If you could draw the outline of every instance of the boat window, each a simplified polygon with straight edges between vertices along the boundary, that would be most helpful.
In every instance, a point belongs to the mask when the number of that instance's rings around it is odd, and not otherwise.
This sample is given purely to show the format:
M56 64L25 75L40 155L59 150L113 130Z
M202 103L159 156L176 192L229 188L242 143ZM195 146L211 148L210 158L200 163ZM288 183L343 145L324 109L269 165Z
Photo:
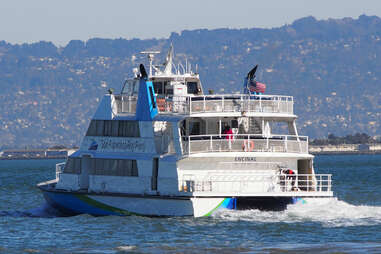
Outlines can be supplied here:
M93 119L90 123L89 127L87 131L86 136L96 136L96 121L94 120Z
M151 86L149 86L149 91L150 95L151 103L154 109L156 108L156 105L154 97L153 90Z
M231 128L238 128L238 120L234 119L231 121Z
M94 159L95 161L95 166L93 174L98 175L103 175L103 171L104 165L103 166L104 162L104 159Z
M167 94L167 89L171 86L167 85L170 83L168 81L164 81L163 84L163 94Z
M128 120L92 120L87 131L86 136L100 136L121 137L140 137L140 134L138 121Z
M96 124L96 129L95 136L104 136L104 121L102 120L95 120Z
M133 90L134 82L137 82L134 80L127 80L124 85L121 94L124 94L131 95L131 94Z
M271 133L275 134L284 135L288 135L290 134L289 129L289 123L285 121L268 121L269 127L271 131Z
M163 83L161 82L153 82L154 90L156 94L162 95L163 93Z
M74 165L73 167L74 162L74 158L68 158L68 159L65 164L64 171L64 173L74 173L73 171Z
M200 122L191 122L189 123L190 135L200 135Z
M136 160L119 160L118 163L118 169L119 175L126 176L138 176L138 171L137 164Z
M198 87L197 82L187 82L187 93L190 94L198 94L199 90L198 92Z
M167 88L166 91L166 95L173 95L173 88Z
M139 90L139 80L134 80L133 85L132 91L132 95L137 95Z
M122 159L102 159L96 158L98 159L91 159L94 163L90 164L93 165L93 166L91 170L91 174L96 175L120 176L138 176L138 169L136 160Z
M139 125L138 121L130 121L126 120L124 121L119 121L119 125L118 134L119 137L140 137Z
M107 159L105 164L105 168L109 170L107 171L112 175L117 175L118 161L119 160L111 159Z
M81 170L81 158L79 158L69 157L65 165L64 169L64 173L69 173L80 174Z
M112 120L105 120L104 125L104 136L111 136L115 137L118 136L118 121Z

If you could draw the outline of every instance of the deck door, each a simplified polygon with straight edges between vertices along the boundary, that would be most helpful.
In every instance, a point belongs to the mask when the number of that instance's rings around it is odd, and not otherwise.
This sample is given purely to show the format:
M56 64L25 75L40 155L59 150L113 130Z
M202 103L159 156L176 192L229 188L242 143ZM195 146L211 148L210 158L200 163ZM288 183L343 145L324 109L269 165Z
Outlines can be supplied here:
M83 156L81 162L81 167L80 184L80 189L88 189L89 187L89 174L91 165L90 156Z
M153 191L157 191L157 182L158 174L159 162L158 158L153 158L153 164L152 171L151 188Z

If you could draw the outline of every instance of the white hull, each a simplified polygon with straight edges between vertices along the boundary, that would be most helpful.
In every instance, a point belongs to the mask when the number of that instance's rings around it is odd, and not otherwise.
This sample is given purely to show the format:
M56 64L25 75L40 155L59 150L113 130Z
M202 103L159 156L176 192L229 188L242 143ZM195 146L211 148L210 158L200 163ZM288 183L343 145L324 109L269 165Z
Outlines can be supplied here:
M287 208L287 205L297 203L308 203L313 200L330 198L331 197L319 198L297 197L240 197L236 198L230 197L172 197L150 196L131 196L112 194L96 194L76 192L71 192L57 191L49 187L49 185L39 185L46 199L50 205L69 215L78 214L89 214L97 216L108 215L131 215L154 216L190 216L199 217L208 216L221 209L250 209L283 210Z
M148 197L126 196L108 195L88 194L77 192L64 192L48 191L42 186L40 186L46 199L50 205L69 215L76 214L89 214L97 216L100 215L132 215L155 216L194 216L196 217L207 216L219 208L227 208L227 203L232 199L221 197L195 198L179 197Z

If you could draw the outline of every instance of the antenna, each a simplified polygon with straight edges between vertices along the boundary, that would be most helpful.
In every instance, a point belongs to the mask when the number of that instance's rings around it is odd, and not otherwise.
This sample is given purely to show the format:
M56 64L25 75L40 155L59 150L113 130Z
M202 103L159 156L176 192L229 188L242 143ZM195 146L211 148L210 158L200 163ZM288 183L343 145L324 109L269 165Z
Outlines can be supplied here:
M153 61L155 54L159 54L161 52L159 51L143 51L139 53L144 54L146 54L148 58L149 62L149 76L151 77L152 75Z

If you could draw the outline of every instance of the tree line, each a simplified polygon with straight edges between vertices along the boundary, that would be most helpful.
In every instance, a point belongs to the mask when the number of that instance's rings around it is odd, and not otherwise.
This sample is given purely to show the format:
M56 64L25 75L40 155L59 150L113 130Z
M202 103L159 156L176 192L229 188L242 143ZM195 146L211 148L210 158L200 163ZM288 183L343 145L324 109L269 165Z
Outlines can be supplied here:
M329 134L327 138L317 139L312 140L310 143L312 145L331 145L352 144L362 144L377 143L381 143L381 139L379 138L377 139L372 137L365 133L357 133L353 135L350 134L345 136L339 137L341 136L336 136L333 134Z

